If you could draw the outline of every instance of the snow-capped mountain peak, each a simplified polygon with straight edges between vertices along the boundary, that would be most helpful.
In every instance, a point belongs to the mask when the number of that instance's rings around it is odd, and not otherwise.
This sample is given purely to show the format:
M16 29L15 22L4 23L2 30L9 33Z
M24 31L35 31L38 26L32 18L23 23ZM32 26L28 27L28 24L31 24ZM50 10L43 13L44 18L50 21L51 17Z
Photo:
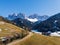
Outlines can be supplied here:
M49 16L45 15L41 16L37 14L32 14L34 15L31 15L27 18L35 19L35 18L41 21L43 21L49 18Z
M17 18L25 19L25 15L22 13L17 13L19 14L14 13L9 15L8 15L7 19L9 20L13 20Z

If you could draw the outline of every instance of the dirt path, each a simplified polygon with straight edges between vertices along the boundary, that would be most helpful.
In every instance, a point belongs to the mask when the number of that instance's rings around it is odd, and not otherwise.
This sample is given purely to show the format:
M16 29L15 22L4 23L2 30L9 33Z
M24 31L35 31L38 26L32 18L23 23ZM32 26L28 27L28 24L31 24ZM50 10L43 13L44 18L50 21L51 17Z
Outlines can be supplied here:
M13 45L26 39L33 35L30 31L29 34L30 35L28 35L22 39L19 39L12 42L6 45Z

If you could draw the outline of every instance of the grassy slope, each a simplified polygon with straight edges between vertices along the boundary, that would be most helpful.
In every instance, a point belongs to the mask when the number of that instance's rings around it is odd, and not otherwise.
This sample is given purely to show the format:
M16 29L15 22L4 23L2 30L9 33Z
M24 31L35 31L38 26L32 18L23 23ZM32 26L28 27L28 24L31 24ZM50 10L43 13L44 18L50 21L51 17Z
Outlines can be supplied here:
M22 33L23 29L20 28L11 24L5 22L5 24L0 24L0 29L3 31L0 31L0 37L11 36L15 34L16 33ZM1 21L0 20L0 22L1 22ZM25 32L25 31L24 30L24 32Z
M60 45L60 38L56 37L50 37L37 34L33 33L33 35L26 39L22 41L15 44L13 45Z
M31 33L33 32L29 32L29 34L22 39L19 39L7 44L8 45L13 45L17 44L17 43L25 40L34 34Z

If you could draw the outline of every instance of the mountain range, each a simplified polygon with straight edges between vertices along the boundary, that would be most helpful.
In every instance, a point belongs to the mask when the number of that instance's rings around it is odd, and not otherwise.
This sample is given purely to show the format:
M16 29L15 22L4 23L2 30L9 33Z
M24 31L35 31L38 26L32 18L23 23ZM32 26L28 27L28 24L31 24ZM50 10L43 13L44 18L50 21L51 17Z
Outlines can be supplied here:
M56 14L50 17L46 20L39 23L32 28L35 30L36 30L36 29L41 32L45 32L52 31L50 32L60 31L60 13L59 13L57 14Z
M8 20L11 19L13 20L10 20L13 24L22 28L27 29L25 28L32 30L37 30L41 32L45 32L52 31L50 32L60 31L60 13L54 15L50 17L46 15L42 16L40 16L37 14L32 15L28 16L23 15L25 14L20 13L18 14L13 14L8 16L7 18Z
M0 45L4 44L3 45L9 44L8 45L60 45L60 40L59 39L60 39L60 37L58 37L56 36L54 37L54 36L50 36L50 35L49 36L46 36L46 35L42 35L43 32L45 32L45 33L49 31L53 32L60 31L60 13L56 14L46 19L46 20L43 21L39 20L35 22L32 22L26 19L26 17L24 16L25 18L20 18L20 17L17 17L17 15L14 15L13 18L10 18L10 17L9 18L7 17L7 18L0 16ZM30 29L30 30L36 30L42 33L41 34L38 33L32 32L31 31L28 31ZM35 19L35 18L29 18L29 19ZM29 28L29 29L26 29L26 28ZM58 33L60 35L60 33ZM3 43L1 43L2 41ZM25 31L24 28L25 28ZM28 18L28 17L27 18ZM36 18L37 19L37 18ZM20 28L21 27L21 28Z
M43 21L49 18L49 16L47 15L43 15L41 16L37 14L34 14L29 16L27 17L31 19L35 19L35 18L41 21Z
M31 16L25 16L25 14L21 13L15 14L17 13L12 13L14 14L7 15L9 16L5 18L9 20L14 24L14 25L19 26L22 28L26 28L31 29L34 25L39 24L37 23L45 20L50 17L46 15L42 16L37 15L39 14L29 15Z
M39 20L42 21L43 21L49 18L49 16L45 15L41 16L37 14L35 14L27 16L26 15L22 13L18 13L18 14L13 13L13 14L8 15L7 19L12 20L16 19L17 18L26 19L32 22L33 20L37 20L35 22Z
M0 0L0 45L60 45L60 0Z
M14 13L13 14L9 14L8 17L5 17L9 20L13 20L17 18L25 19L25 15L22 13L17 13L19 14Z

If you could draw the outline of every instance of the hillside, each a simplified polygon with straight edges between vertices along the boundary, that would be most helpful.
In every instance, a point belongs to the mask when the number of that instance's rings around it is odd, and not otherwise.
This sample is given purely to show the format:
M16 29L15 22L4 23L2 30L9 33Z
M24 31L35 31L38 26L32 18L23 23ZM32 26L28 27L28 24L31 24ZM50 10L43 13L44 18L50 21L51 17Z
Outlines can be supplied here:
M25 19L17 18L14 20L12 20L13 24L20 27L24 29L29 28L27 29L31 29L32 26L32 22L29 21Z
M28 35L22 39L20 39L16 40L11 43L6 44L8 45L13 45L24 40L25 40L33 35L32 32L29 32L29 35Z
M14 43L11 44L11 43L8 45L60 45L60 38L58 37L54 37L46 36L38 34L32 33L30 37L27 38L27 36L24 40L20 41L18 39L18 42Z
M9 23L13 23L11 21L1 16L0 17L0 21L3 21Z
M60 31L60 13L59 13L57 14L56 14L52 16L46 20L42 22L39 23L33 27L33 29L37 29L38 31L45 32L52 31L50 32Z
M6 22L2 16L0 19L0 45L6 44L14 40L23 38L24 37L28 34L28 32L24 30L23 29L11 24Z

